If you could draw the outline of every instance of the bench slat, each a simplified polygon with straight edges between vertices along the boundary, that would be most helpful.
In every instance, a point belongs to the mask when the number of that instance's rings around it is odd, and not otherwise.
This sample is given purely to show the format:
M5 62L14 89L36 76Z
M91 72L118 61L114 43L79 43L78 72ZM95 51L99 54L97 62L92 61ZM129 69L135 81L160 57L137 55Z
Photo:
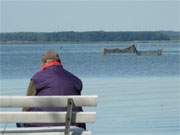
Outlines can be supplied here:
M0 129L0 135L64 135L65 127L63 126L59 127L42 127L26 128L10 128L10 129L8 128L4 130L5 129ZM84 129L72 126L70 129L70 135L91 135L91 132L89 131L85 131Z
M15 133L8 133L4 132L6 133L0 133L0 135L65 135L64 132L43 132L29 133L23 133L19 132ZM78 133L70 132L70 135L91 135L91 132L85 131L81 132L83 133Z
M67 106L67 102L68 98L72 98L74 102L75 106L96 106L97 104L97 96L0 96L0 107L65 107Z
M0 112L0 122L3 123L17 123L15 122L22 123L65 123L66 116L66 112ZM72 121L75 123L94 123L96 119L96 113L94 112L74 112L73 114Z

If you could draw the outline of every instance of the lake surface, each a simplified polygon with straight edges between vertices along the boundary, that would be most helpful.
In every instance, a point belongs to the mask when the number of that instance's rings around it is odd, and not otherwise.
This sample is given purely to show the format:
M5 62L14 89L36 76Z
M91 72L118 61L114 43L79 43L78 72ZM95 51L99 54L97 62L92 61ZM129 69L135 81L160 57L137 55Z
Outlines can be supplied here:
M86 110L97 110L97 122L94 124L89 124L88 127L94 135L121 135L176 135L180 134L180 42L138 42L136 46L138 50L152 50L163 49L163 53L162 56L138 56L131 54L103 55L103 48L123 48L127 47L131 44L127 42L122 42L120 43L104 43L62 44L49 44L45 45L41 44L25 45L0 45L0 53L1 57L0 68L0 95L25 95L28 82L32 75L40 69L40 59L43 53L49 50L55 51L59 53L65 68L81 78L84 84L83 94L97 95L99 96L97 108L87 109Z

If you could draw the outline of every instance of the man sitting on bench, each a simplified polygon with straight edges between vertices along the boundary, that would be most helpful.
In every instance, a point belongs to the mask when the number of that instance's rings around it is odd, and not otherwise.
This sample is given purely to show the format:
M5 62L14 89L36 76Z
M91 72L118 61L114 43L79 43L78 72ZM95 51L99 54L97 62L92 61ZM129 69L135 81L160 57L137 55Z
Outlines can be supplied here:
M58 54L54 52L49 51L42 56L42 66L39 72L36 73L31 79L27 92L27 96L53 96L72 95L81 95L82 87L82 81L77 77L71 73L64 69ZM59 123L58 124L52 123L22 123L17 123L17 127L33 127L52 126L64 126L63 124ZM23 108L23 111L50 111L48 112L55 111L66 111L66 108L48 108L32 107L30 108ZM86 129L86 127L85 123L81 124L76 123L74 126L77 126ZM82 107L75 107L74 106L73 111L77 112L82 111Z

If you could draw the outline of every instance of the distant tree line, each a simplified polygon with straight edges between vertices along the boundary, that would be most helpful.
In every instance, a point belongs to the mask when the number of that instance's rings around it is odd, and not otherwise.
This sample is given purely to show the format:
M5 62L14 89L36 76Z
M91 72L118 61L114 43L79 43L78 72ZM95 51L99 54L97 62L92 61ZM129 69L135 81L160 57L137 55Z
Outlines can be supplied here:
M37 42L51 42L66 41L81 42L96 41L125 41L144 40L170 40L170 37L164 33L162 32L108 32L100 31L82 32L76 32L71 31L67 32L54 32L50 33L42 32L44 33L32 32L26 32L8 33L0 33L0 40L1 42L14 41L18 41Z

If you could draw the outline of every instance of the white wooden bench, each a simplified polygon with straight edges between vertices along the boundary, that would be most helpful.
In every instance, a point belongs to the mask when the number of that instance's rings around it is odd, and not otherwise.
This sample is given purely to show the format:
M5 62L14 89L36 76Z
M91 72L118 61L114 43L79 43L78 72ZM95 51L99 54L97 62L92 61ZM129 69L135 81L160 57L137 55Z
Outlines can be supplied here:
M4 124L11 123L64 123L65 125L66 126L42 127L38 127L18 128L3 128L1 127L0 131L0 135L91 135L91 132L74 126L71 126L71 123L94 123L96 119L96 112L73 112L72 110L73 106L81 107L86 106L96 106L97 104L97 96L0 96L0 105L1 109L3 108L7 108L38 107L67 107L67 111L65 112L37 112L5 111L1 111L0 114L0 123L6 123Z

